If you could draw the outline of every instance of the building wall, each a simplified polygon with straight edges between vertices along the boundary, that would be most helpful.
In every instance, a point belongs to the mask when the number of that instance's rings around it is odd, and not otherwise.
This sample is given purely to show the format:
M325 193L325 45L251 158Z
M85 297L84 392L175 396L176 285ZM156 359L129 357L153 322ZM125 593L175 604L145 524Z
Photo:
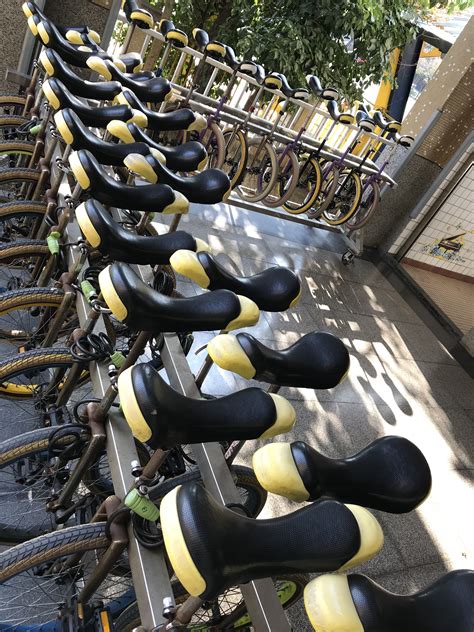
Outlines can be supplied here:
M417 136L422 134L436 112L442 113L430 128L423 140L412 153L396 176L398 188L384 190L379 210L364 232L364 242L367 247L379 248L387 250L405 227L410 214L474 127L474 17L472 17L444 58L437 71L403 122L402 133Z

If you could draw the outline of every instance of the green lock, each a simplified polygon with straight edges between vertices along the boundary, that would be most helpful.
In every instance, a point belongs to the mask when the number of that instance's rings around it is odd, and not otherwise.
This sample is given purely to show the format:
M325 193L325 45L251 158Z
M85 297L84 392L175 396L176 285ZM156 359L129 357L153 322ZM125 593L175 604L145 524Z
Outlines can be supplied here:
M124 363L126 358L125 357L121 352L116 351L110 355L110 359L116 368L120 368L122 367Z
M29 131L30 135L34 136L38 134L42 128L42 126L40 123L39 125L33 126Z
M160 513L158 507L148 498L140 495L137 489L132 489L127 495L124 501L125 505L131 509L135 513L143 518L152 522L156 522L158 520Z
M47 237L47 243L49 250L52 255L56 255L59 254L60 250L59 238L61 237L61 233L60 233L56 231L52 231Z
M97 295L96 291L92 284L88 281L87 280L83 280L80 285L81 285L81 290L86 299L86 300L90 301L92 297L96 297Z

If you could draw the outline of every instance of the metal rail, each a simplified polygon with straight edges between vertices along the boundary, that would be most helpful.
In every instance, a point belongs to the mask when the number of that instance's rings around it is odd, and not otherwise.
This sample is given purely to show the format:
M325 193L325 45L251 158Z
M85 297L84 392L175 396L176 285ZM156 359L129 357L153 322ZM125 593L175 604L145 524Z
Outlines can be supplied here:
M128 555L142 625L147 631L151 630L165 622L162 613L163 599L173 595L166 565L162 551L142 547L135 538L132 526L129 524L128 531L129 538ZM122 501L133 485L134 481L131 471L131 463L138 460L135 443L128 424L121 414L113 413L109 415L106 425L107 440L106 450L115 493ZM96 362L90 362L91 380L95 397L102 399L110 383L106 367ZM76 304L80 327L85 323L90 307L82 294L78 292ZM67 226L65 232L68 242L74 242L82 237L77 223L74 219ZM58 201L60 206L64 206L66 198L72 194L65 175L58 191ZM79 249L72 247L67 249L67 260L70 267L79 263L80 255ZM53 179L59 172L55 159L61 156L57 148L52 161ZM106 331L103 319L100 315L94 328L94 332Z

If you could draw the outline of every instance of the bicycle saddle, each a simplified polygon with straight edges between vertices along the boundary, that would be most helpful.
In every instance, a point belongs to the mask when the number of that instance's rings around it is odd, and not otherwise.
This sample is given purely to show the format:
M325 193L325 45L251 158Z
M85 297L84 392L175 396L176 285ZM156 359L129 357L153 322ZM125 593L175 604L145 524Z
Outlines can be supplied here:
M177 577L189 594L205 599L209 599L235 585L283 573L335 571L350 567L369 559L379 551L383 543L383 533L376 519L365 509L355 506L347 506L332 500L320 501L282 517L259 520L245 517L221 505L197 482L176 487L163 498L160 508L160 520L167 554Z
M86 63L89 68L103 77L108 81L119 81L123 87L128 88L133 91L139 100L154 103L161 103L171 91L171 85L168 80L161 77L154 77L148 80L135 80L121 71L109 60L101 58L97 56L90 56Z
M358 110L356 114L356 122L358 127L363 130L367 132L373 132L375 128L375 121L371 118L369 114L362 110Z
M147 11L141 8L135 0L125 0L123 7L124 12L126 16L128 22L136 25L140 28L145 29L152 29L154 25L154 20L152 15Z
M313 94L319 98L327 100L336 100L340 97L337 89L330 87L322 88L319 78L315 75L309 74L306 77L306 81L309 87Z
M373 442L357 454L345 459L332 459L325 456L304 442L282 443L269 444L256 451L253 456L253 468L262 487L268 491L300 502L309 500L313 501L323 497L331 497L341 501L391 513L405 513L411 511L424 501L431 489L431 475L429 466L421 451L412 443L403 437L387 436Z
M366 576L358 574L345 575L321 575L305 586L304 601L307 614L315 630L327 632L471 632L474 628L474 570L457 570L446 574L423 590L410 595L400 595L388 591Z
M282 82L281 86L281 90L286 97L291 98L306 100L309 98L309 91L304 88L291 88L289 84L285 75L279 72Z
M123 70L123 72L130 72L142 64L141 58L135 53L117 57L112 57L102 50L93 50L87 46L76 47L63 37L52 22L46 19L37 22L37 29L38 35L44 45L57 51L64 61L75 66L86 68L88 58L92 55L111 61Z
M275 90L278 90L282 88L282 82L281 75L275 72L271 72L264 77L263 81L263 85L268 88Z
M143 143L136 143L128 145L107 142L96 136L89 128L84 125L74 111L66 108L57 112L54 116L54 120L57 128L65 142L76 150L83 149L90 151L101 165L118 166L122 166L125 159L131 150L136 155L141 155L146 156L151 152L156 155L157 160L165 161L164 156L160 154L157 150L149 147Z
M212 40L206 45L204 50L207 54L209 56L215 59L223 61L226 55L226 45L216 40Z
M39 57L39 61L48 75L51 77L57 77L75 96L100 101L106 101L113 100L115 96L121 92L122 88L121 84L115 81L109 82L93 82L87 81L75 74L53 49L44 48Z
M209 342L207 347L209 355L218 366L247 378L282 386L318 389L333 388L345 378L349 370L350 357L346 347L338 337L326 332L312 332L303 336L294 344L284 350L275 350L267 347L250 334L240 333L235 336L227 335L218 335Z
M194 28L192 32L193 37L198 46L198 48L201 52L209 42L209 37L208 33L204 30L200 28Z
M264 81L265 77L265 70L263 66L259 64L256 64L256 70L253 76L256 81L257 81L259 85L262 85Z
M189 298L170 298L153 289L141 280L129 266L123 263L114 263L99 274L100 287L105 301L117 319L124 322L135 330L141 330L153 332L210 331L217 329L230 330L253 325L258 321L259 313L257 306L245 297L238 296L226 289Z
M401 123L395 120L388 121L384 117L382 113L378 110L374 111L372 116L375 123L382 131L393 134L400 131L401 127Z
M52 108L56 110L68 108L72 109L78 116L85 125L92 127L105 127L110 121L118 119L125 121L130 121L139 123L143 123L143 115L126 105L118 105L96 108L92 108L73 95L57 78L52 77L44 82L42 88L44 94Z
M79 150L71 154L69 158L69 164L74 175L83 190L89 190L91 196L97 199L104 204L114 207L147 212L159 212L165 214L175 213L180 214L187 213L189 204L185 197L181 194L172 190L168 185L133 186L122 183L109 176L92 154L86 150Z
M176 272L191 279L203 288L211 290L222 289L227 289L250 298L264 311L283 311L295 305L299 300L301 289L299 279L295 273L284 267L276 266L249 277L238 276L227 270L211 256L203 256L187 251L177 251L170 262Z
M167 146L161 145L152 140L143 130L133 123L126 124L122 121L113 121L107 125L108 132L113 136L121 140L125 143L142 142L146 143L149 147L157 150L165 157L167 166L171 169L175 171L189 172L202 169L207 161L207 154L203 145L197 141L191 141L175 146Z
M337 122L346 125L350 125L354 123L354 117L351 113L347 112L340 112L337 104L336 100L329 100L327 103L327 109L332 119Z
M192 250L208 249L207 244L200 239L196 239L184 231L176 231L156 236L138 234L122 227L99 202L90 198L75 209L76 218L83 234L89 243L105 255L115 260L133 264L146 265L163 265L169 263L169 257L177 250L184 246Z
M68 39L68 33L75 32L85 34L96 44L100 44L100 35L95 31L86 26L63 27L58 25L55 25L60 34ZM28 19L33 15L37 15L41 19L48 20L46 16L33 1L23 2L22 9L24 14Z
M224 397L212 399L197 399L185 397L170 387L151 363L140 363L121 373L118 382L119 394L123 412L135 437L147 443L151 448L164 447L169 448L177 445L229 440L265 438L289 431L295 422L295 411L289 402L280 396L268 393L258 388L248 388Z
M233 70L238 70L243 73L253 76L257 73L257 63L250 61L244 61L240 62L236 57L235 52L231 46L225 45L226 50L225 61Z
M206 127L206 119L201 115L188 108L182 108L169 112L155 112L144 106L134 93L126 89L115 98L117 102L128 105L140 112L145 116L147 123L142 127L147 127L154 131L172 131L177 130L200 131Z
M145 155L141 153L129 153L123 162L130 171L141 176L152 183L162 183L167 184L177 191L183 193L190 202L211 204L215 204L227 199L231 191L229 178L224 172L218 169L208 169L195 175L181 176L172 172L161 161L151 154ZM121 146L132 148L130 144Z

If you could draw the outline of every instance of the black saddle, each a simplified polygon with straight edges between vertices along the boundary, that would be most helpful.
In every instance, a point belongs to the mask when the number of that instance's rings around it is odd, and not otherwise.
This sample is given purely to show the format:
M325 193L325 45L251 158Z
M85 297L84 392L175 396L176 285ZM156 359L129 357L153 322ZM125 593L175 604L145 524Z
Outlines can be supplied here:
M225 62L235 71L239 71L243 73L247 74L251 76L255 76L259 71L258 66L255 62L246 60L242 61L238 60L232 47L226 45L226 49Z
M144 101L154 103L161 103L166 97L170 93L171 85L168 80L161 77L156 77L146 80L136 80L130 76L120 71L112 61L91 55L87 61L87 66L92 70L98 73L109 81L114 80L120 82L123 87L128 88L133 91L137 98Z
M175 146L164 146L151 139L140 127L133 123L125 123L121 121L115 121L109 124L107 128L110 134L126 143L133 143L134 141L146 143L149 147L157 150L165 157L167 166L173 171L190 172L201 169L207 160L207 154L203 145L197 141L191 141Z
M59 25L55 25L60 34L67 39L67 35L70 31L74 31L78 33L87 35L95 44L100 44L100 35L95 31L86 26L68 26L64 27ZM36 14L40 20L48 20L47 16L45 15L35 3L31 1L27 1L22 4L22 10L27 19Z
M323 88L318 77L316 75L308 74L306 77L307 84L314 95L321 99L328 100L336 100L340 97L336 88L330 87Z
M258 388L248 388L224 397L211 399L195 399L186 397L177 392L168 385L151 363L140 363L123 372L119 378L118 387L123 412L135 436L153 448L162 447L170 448L177 445L216 441L256 439L286 432L294 425L295 413L290 403L283 398L268 393Z
M78 206L75 210L76 217L81 230L88 242L102 253L114 260L141 265L164 265L169 263L170 256L184 245L191 250L197 250L205 244L184 231L176 231L156 236L147 235L143 236L122 227L98 201L91 199Z
M153 28L154 24L154 20L152 14L140 7L136 1L137 0L125 0L123 7L124 12L128 21L129 22L143 29L149 29Z
M383 114L379 110L373 111L372 117L376 125L381 128L382 131L388 134L394 134L400 131L401 127L401 123L395 120L390 121L384 118Z
M259 313L256 305L244 297L240 297L226 289L189 298L170 298L158 292L142 281L128 265L121 263L114 263L103 271L99 277L100 287L105 300L115 316L133 329L154 332L171 332L210 331L218 329L229 330L254 324L258 321Z
M59 79L52 77L44 82L42 88L45 95L50 105L56 110L68 108L74 111L83 123L88 126L100 128L106 127L108 123L114 120L131 121L135 118L136 114L129 106L123 105L95 108L90 107L72 94Z
M381 529L376 520L367 510L359 507L348 507L332 500L319 501L283 517L258 520L243 516L221 505L199 483L189 483L174 489L163 498L160 509L160 519L166 550L176 575L189 594L205 599L211 599L231 587L261 578L271 577L282 573L335 571L356 564L361 558L368 559L380 549L383 539ZM363 516L360 525L356 517Z
M230 193L230 180L224 172L218 169L208 169L195 175L181 176L172 172L154 156L149 153L146 157L141 153L131 153L125 158L124 163L130 171L143 177L152 183L162 183L167 184L177 191L182 192L190 202L205 204L215 204L224 200ZM132 145L122 145L129 148L132 152Z
M44 48L40 56L39 60L44 69L50 77L55 77L61 81L75 96L100 101L106 101L113 100L121 91L122 87L120 83L115 81L107 82L92 82L84 80L73 72L70 68L53 49Z
M275 90L278 90L282 88L282 79L280 74L276 72L271 72L266 75L263 80L263 85L268 88Z
M54 117L55 123L57 128L65 142L76 150L82 149L90 151L101 165L122 166L130 151L134 155L149 155L150 151L156 151L142 143L135 143L128 145L107 142L98 137L85 126L77 115L73 110L66 108L67 109L57 111Z
M268 347L248 333L240 333L235 336L217 336L208 343L208 352L212 359L222 368L239 374L248 379L252 378L261 381L282 386L290 386L303 388L322 389L333 388L343 380L349 371L350 357L346 347L339 338L327 332L313 332L303 336L294 344L284 350L275 350Z
M305 587L305 605L308 616L315 629L328 630L339 629L338 625L339 621L350 622L354 625L350 629L364 630L365 632L471 632L474 628L474 570L457 570L446 574L423 590L409 595L401 595L390 592L364 575L354 574L346 576L326 575L314 579Z
M279 73L281 80L281 90L286 97L291 98L306 100L309 98L309 91L305 88L291 88L289 84L285 75L281 73Z
M122 66L124 72L131 72L142 63L140 58L135 53L113 58L105 52L97 49L93 50L89 47L83 47L89 50L81 50L77 47L73 45L66 39L61 34L52 22L47 19L43 19L37 24L38 34L43 44L49 48L53 48L62 58L65 62L78 67L87 68L87 60L93 55L112 62Z
M325 456L304 442L267 444L253 455L253 468L260 483L266 490L297 501L316 500L327 496L341 501L391 513L405 513L413 510L427 498L431 488L431 475L429 465L419 448L403 437L387 436L375 441L358 453L346 459L332 459ZM278 462L278 471L274 470Z
M143 105L134 93L129 90L124 90L122 94L117 97L121 103L126 104L139 111L145 115L147 122L145 126L154 131L195 130L199 131L206 126L206 120L199 114L194 112L188 108L182 108L169 112L162 113L153 111Z
M295 273L286 268L277 266L265 270L257 274L248 277L238 276L230 272L217 262L212 255L202 256L207 253L201 253L195 257L189 253L178 253L173 258L171 263L175 271L190 278L201 286L209 290L228 289L251 299L264 311L283 311L296 304L299 298L301 290L300 281Z
M216 40L212 40L205 46L204 51L209 56L215 59L223 61L226 55L226 45Z
M82 189L89 191L91 196L97 199L104 204L114 207L147 212L174 213L186 213L188 209L188 201L178 192L173 191L168 185L133 186L122 183L109 176L92 154L86 150L80 150L71 154L69 158L70 167Z
M327 109L332 119L337 122L344 125L350 125L354 123L354 116L348 112L340 112L337 104L336 100L329 100L327 103Z
M198 46L199 51L203 51L209 42L209 37L208 33L204 30L200 28L194 28L192 32L193 37Z
M375 122L367 112L365 109L359 109L356 113L356 123L358 127L367 132L373 132L375 128Z

